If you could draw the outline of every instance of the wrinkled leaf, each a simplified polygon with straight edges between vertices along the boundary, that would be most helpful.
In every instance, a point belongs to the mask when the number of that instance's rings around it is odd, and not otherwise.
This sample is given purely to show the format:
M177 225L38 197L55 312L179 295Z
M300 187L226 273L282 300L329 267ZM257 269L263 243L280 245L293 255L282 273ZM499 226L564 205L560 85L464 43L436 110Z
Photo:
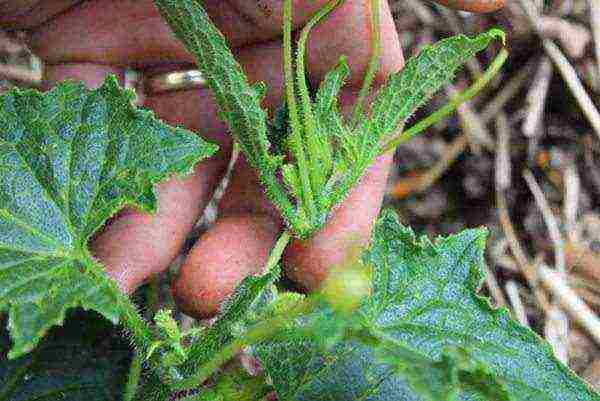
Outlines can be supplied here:
M472 355L460 348L451 348L443 351L438 362L411 349L404 348L393 342L387 343L379 341L378 347L380 352L376 360L389 364L392 368L394 374L406 381L411 391L424 400L429 401L452 401L460 398L493 400L498 401L515 401L519 398L509 394L503 382L491 372L486 364L480 362Z
M156 207L154 184L174 174L185 175L201 159L214 153L217 147L182 129L172 128L154 118L153 113L132 107L133 93L120 89L115 77L109 77L100 89L88 90L81 83L65 82L44 94L34 90L12 90L0 96L0 312L8 310L13 346L10 356L17 357L31 350L51 326L61 324L67 309L79 306L97 311L116 324L121 315L122 296L116 286L104 273L101 266L92 259L87 248L87 242L96 230L125 205L133 205L143 211L154 211Z
M365 261L373 266L373 292L356 317L374 341L366 342L352 334L325 353L310 342L281 340L259 347L258 352L281 398L287 400L426 400L411 385L415 386L414 376L409 377L399 368L400 354L394 363L381 357L380 343L391 349L404 350L436 366L436 372L448 365L448 349L460 349L472 357L465 366L475 366L475 376L464 376L462 381L436 382L437 387L458 383L450 388L458 400L490 400L503 394L502 388L516 400L600 400L575 374L555 359L550 347L531 331L512 320L505 309L494 309L477 292L484 278L484 251L486 231L478 229L439 239L434 244L425 238L417 239L411 230L401 225L393 212L385 212L377 224L371 247L365 254Z

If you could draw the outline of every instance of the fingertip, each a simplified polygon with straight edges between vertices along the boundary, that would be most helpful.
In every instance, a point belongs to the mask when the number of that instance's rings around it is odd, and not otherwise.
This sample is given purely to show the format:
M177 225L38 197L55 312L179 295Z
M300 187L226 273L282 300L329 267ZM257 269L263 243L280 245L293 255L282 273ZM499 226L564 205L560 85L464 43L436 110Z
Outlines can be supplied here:
M201 236L182 266L178 276L172 284L172 291L178 305L186 314L199 318L205 318L213 316L217 313L221 304L235 289L244 278L250 275L260 273L266 262L271 248L275 241L280 227L268 216L252 215L246 214L222 217L205 233Z
M360 182L352 191L347 198L338 208L333 211L324 228L306 241L295 239L286 250L284 257L285 274L292 280L308 291L315 291L327 277L331 269L344 263L355 246L364 246L368 244L373 226L380 209L393 156L388 154L379 157L367 171Z

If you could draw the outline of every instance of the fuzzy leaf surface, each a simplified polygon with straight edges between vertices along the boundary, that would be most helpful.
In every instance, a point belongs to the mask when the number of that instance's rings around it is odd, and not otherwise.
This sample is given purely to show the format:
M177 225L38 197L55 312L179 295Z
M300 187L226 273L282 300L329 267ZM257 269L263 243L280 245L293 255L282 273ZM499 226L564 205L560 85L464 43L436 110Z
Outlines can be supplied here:
M61 324L67 309L79 306L97 311L114 323L119 320L124 297L89 254L87 247L88 240L109 218L127 204L149 213L156 208L155 184L174 174L186 175L198 161L214 153L217 147L204 141L191 132L170 127L156 119L151 112L132 107L133 93L120 89L115 77L109 77L99 89L89 90L80 83L65 81L44 94L34 90L12 90L0 96L0 312L9 311L9 326L13 341L10 357L17 357L31 350L51 326Z
M425 47L418 55L408 60L403 69L390 77L387 83L378 93L372 107L371 114L371 130L378 139L394 132L402 122L406 121L417 109L423 105L443 86L450 83L458 69L467 61L486 48L493 40L500 39L504 40L505 33L497 29L493 29L472 38L463 35L459 35L442 40L430 46Z
M494 309L477 292L484 279L484 249L487 232L481 229L470 230L431 242L424 238L417 238L411 230L401 225L395 213L389 211L383 213L376 227L370 248L364 255L365 261L373 267L372 294L357 313L357 320L372 340L365 342L359 335L351 334L328 351L322 351L309 341L279 341L262 345L257 351L278 392L280 399L293 400L379 400L428 400L422 391L418 391L420 376L399 368L401 360L410 361L406 356L396 355L396 361L382 356L381 343L388 349L405 350L423 369L443 376L444 368L461 363L465 369L445 372L446 376L463 371L472 372L459 381L446 379L436 382L437 388L447 388L456 400L479 400L506 399L507 394L518 400L600 400L576 375L554 358L551 348L533 332L511 319L506 309ZM447 357L452 350L459 350L473 359L465 363L461 358L449 364ZM427 388L434 389L433 383L426 383Z

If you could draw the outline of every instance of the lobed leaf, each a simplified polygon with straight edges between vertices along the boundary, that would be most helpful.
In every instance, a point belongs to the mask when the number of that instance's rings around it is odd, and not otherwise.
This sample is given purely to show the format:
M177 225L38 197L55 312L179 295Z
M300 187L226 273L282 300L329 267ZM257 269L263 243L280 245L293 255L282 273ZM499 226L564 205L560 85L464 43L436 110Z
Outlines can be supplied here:
M67 309L79 306L97 311L116 324L122 315L123 297L114 282L105 275L100 265L93 260L87 249L87 243L93 233L123 206L132 205L143 211L154 211L156 207L154 184L174 174L187 174L199 160L214 153L217 147L182 129L172 128L155 119L150 111L139 110L132 106L133 93L120 89L115 77L109 77L99 89L89 91L81 83L65 82L44 94L34 90L12 90L0 96L0 312L8 310L10 329L14 344L10 357L17 357L31 350L51 326L61 324Z
M471 230L432 242L423 238L417 239L411 230L401 225L395 213L386 211L377 224L370 249L364 255L365 261L373 266L372 294L355 317L373 341L365 342L359 334L352 334L325 353L309 341L286 341L282 339L260 346L257 351L281 399L292 400L427 400L420 388L438 372L436 382L427 382L426 387L446 388L458 400L481 400L506 399L507 395L519 400L600 400L600 396L589 389L573 372L556 360L550 347L533 332L512 320L505 309L493 309L487 300L476 294L484 278L484 249L487 232L481 229ZM421 365L401 369L401 360L410 362L411 358ZM381 357L381 344L385 344L388 355L396 353L393 359ZM460 350L460 357L449 358L448 350ZM418 370L432 374L418 381ZM443 378L452 373L461 380ZM463 366L458 370L446 369L457 365ZM428 363L434 371L429 372Z

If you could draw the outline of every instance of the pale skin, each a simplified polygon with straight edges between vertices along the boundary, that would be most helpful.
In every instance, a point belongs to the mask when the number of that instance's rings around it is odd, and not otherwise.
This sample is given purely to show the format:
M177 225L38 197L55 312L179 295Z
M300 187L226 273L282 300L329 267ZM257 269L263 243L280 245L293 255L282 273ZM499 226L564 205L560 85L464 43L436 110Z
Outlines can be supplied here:
M66 78L81 79L90 86L98 86L108 73L122 78L124 68L130 66L148 73L191 68L192 58L172 36L161 20L151 0L90 0L81 3L74 0L0 0L0 26L29 29L32 50L46 61L46 82L49 87ZM217 119L215 105L207 89L192 89L158 94L145 94L145 105L168 123L185 127L219 144L222 149L216 156L199 164L192 175L183 179L172 179L158 187L158 214L149 215L128 209L115 218L93 241L92 250L125 293L130 293L154 274L164 271L179 252L185 238L202 212L226 169L232 147L225 125ZM241 158L235 167L231 182L219 206L219 216L215 225L202 235L183 264L180 275L173 283L174 293L182 309L193 316L206 317L216 313L219 304L243 277L260 271L283 225L276 211L265 198L255 175ZM379 158L342 205L335 209L325 227L307 241L294 240L285 252L283 262L288 276L306 290L317 289L331 267L341 264L358 241L366 244L381 205L392 157L388 154ZM264 104L271 112L280 104L283 92L280 0L205 0L204 5L219 28L224 32L251 81L265 80L269 88ZM351 77L340 98L347 110L359 88L369 59L371 30L369 0L348 0L313 32L308 46L307 69L311 82L318 83L343 54L347 56L352 70ZM402 68L403 57L396 29L387 2L381 1L382 56L376 84L384 82L386 77ZM301 27L311 14L324 4L325 0L295 0L294 5L294 27Z

